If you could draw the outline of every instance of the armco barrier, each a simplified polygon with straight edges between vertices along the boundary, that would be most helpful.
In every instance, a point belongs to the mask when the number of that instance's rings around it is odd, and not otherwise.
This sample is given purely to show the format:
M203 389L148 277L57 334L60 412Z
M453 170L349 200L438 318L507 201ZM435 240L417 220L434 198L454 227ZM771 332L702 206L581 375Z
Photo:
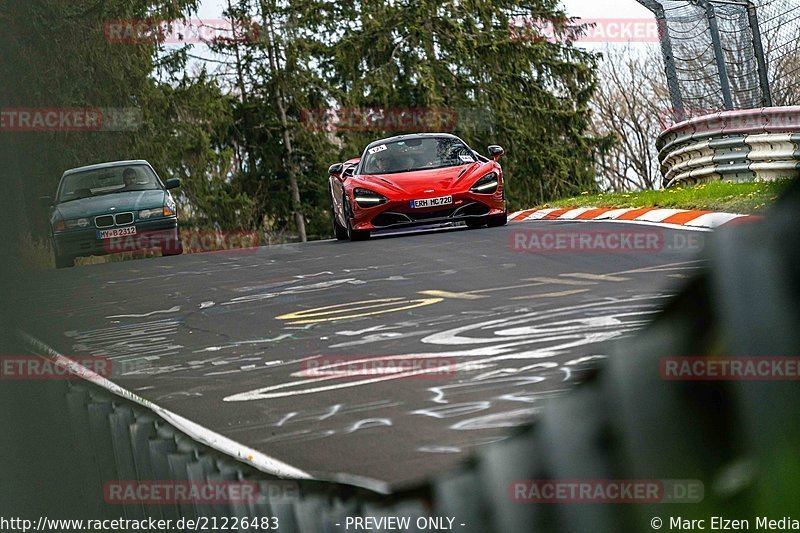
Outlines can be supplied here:
M755 517L800 519L800 465L796 451L800 448L800 381L671 381L660 375L660 362L665 358L717 355L759 357L796 356L800 351L800 289L796 283L800 262L800 186L796 183L767 219L717 231L705 253L709 264L689 282L650 326L616 346L605 364L569 393L548 401L536 423L520 428L513 437L481 448L470 462L455 470L439 474L404 492L385 495L349 486L306 479L298 479L296 497L277 501L265 499L246 505L168 505L122 506L126 516L205 517L277 516L283 533L316 533L344 531L344 519L357 516L456 517L452 531L468 533L613 532L697 529L671 526L671 520L704 520L703 529L713 529L711 517L750 519L750 527L757 530ZM96 517L119 515L119 506L110 511L103 501L104 479L248 480L269 481L275 478L197 442L139 404L87 382L63 383L63 403L52 408L70 413L75 460L82 462L86 503ZM549 479L698 480L705 488L697 503L589 504L541 504L516 502L508 489L516 481Z
M664 186L669 187L681 184L694 184L718 180L747 181L762 180L767 181L800 175L800 106L717 112L689 119L674 125L662 132L656 143Z

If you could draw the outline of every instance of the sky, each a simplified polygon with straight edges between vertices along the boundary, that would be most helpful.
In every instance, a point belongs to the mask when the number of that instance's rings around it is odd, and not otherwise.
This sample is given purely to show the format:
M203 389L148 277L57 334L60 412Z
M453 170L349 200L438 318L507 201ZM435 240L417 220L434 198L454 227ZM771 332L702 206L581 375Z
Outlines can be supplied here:
M641 23L642 19L655 19L650 11L635 0L560 0L569 16L591 19L634 19L636 28L651 33L654 24ZM227 4L227 0L202 0L196 18L203 19L222 19L223 6ZM575 44L592 51L601 51L609 45L614 46L628 46L628 43L621 40L613 40L609 43L599 42L595 39L590 42L579 42ZM208 57L202 45L195 45L192 51L194 55L201 57ZM651 45L639 42L634 42L631 48L636 51L642 50ZM598 29L604 31L605 23L598 23Z
M562 0L562 4L566 5L566 10L569 15L586 18L611 18L615 17L626 18L653 18L652 13L646 8L640 4L635 0Z
M652 13L635 0L562 0L562 4L565 5L567 13L572 16L587 18L652 18ZM219 18L226 0L203 0L199 12L199 18Z

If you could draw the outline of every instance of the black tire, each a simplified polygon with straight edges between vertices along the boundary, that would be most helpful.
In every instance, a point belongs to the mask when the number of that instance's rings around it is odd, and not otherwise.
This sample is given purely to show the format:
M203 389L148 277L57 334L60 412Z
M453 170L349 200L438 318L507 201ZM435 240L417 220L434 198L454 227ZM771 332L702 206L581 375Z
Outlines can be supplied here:
M168 256L172 256L181 255L183 252L183 244L182 240L180 236L176 234L175 239L171 239L167 242L161 244L160 249L162 257Z
M165 257L168 256L174 256L183 254L183 249L182 244L178 244L177 249L173 247L166 247L162 246L161 251L161 255Z
M346 240L349 238L347 229L339 224L333 207L333 200L331 195L331 215L334 234L337 240Z
M55 261L55 265L57 269L66 268L70 268L74 266L75 256L64 256L55 254L54 257Z
M488 227L498 227L503 226L507 224L507 212L497 215L491 215L486 218L486 223Z
M345 199L345 216L347 224L346 232L348 237L350 241L361 241L366 240L370 238L370 231L366 230L354 230L352 227L351 218L351 210L348 202Z
M477 217L473 218L468 218L465 222L468 228L472 229L476 229L480 228L486 224L486 220L482 217Z

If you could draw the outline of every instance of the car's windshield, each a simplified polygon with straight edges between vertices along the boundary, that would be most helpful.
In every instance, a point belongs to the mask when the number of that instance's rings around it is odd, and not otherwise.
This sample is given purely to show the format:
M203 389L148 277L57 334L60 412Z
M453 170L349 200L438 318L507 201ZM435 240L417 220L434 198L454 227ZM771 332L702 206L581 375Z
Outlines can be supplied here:
M432 137L422 138L418 137L380 144L367 149L361 163L359 174L387 174L439 168L469 164L475 162L476 158L471 150L460 139L449 137Z
M72 173L64 177L60 186L57 201L59 203L77 199L113 193L159 189L161 186L154 172L149 166L140 164L108 167Z

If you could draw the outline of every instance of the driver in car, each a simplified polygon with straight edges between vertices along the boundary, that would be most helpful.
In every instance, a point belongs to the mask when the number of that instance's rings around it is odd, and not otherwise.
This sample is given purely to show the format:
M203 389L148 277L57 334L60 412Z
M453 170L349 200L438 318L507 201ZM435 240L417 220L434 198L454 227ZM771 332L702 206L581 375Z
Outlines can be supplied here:
M138 180L137 171L133 168L129 168L124 169L123 176L123 180L124 186L123 188L127 189L132 187L137 184Z
M391 163L388 157L383 156L376 158L375 163L375 167L379 173L383 173L388 171L391 167Z

